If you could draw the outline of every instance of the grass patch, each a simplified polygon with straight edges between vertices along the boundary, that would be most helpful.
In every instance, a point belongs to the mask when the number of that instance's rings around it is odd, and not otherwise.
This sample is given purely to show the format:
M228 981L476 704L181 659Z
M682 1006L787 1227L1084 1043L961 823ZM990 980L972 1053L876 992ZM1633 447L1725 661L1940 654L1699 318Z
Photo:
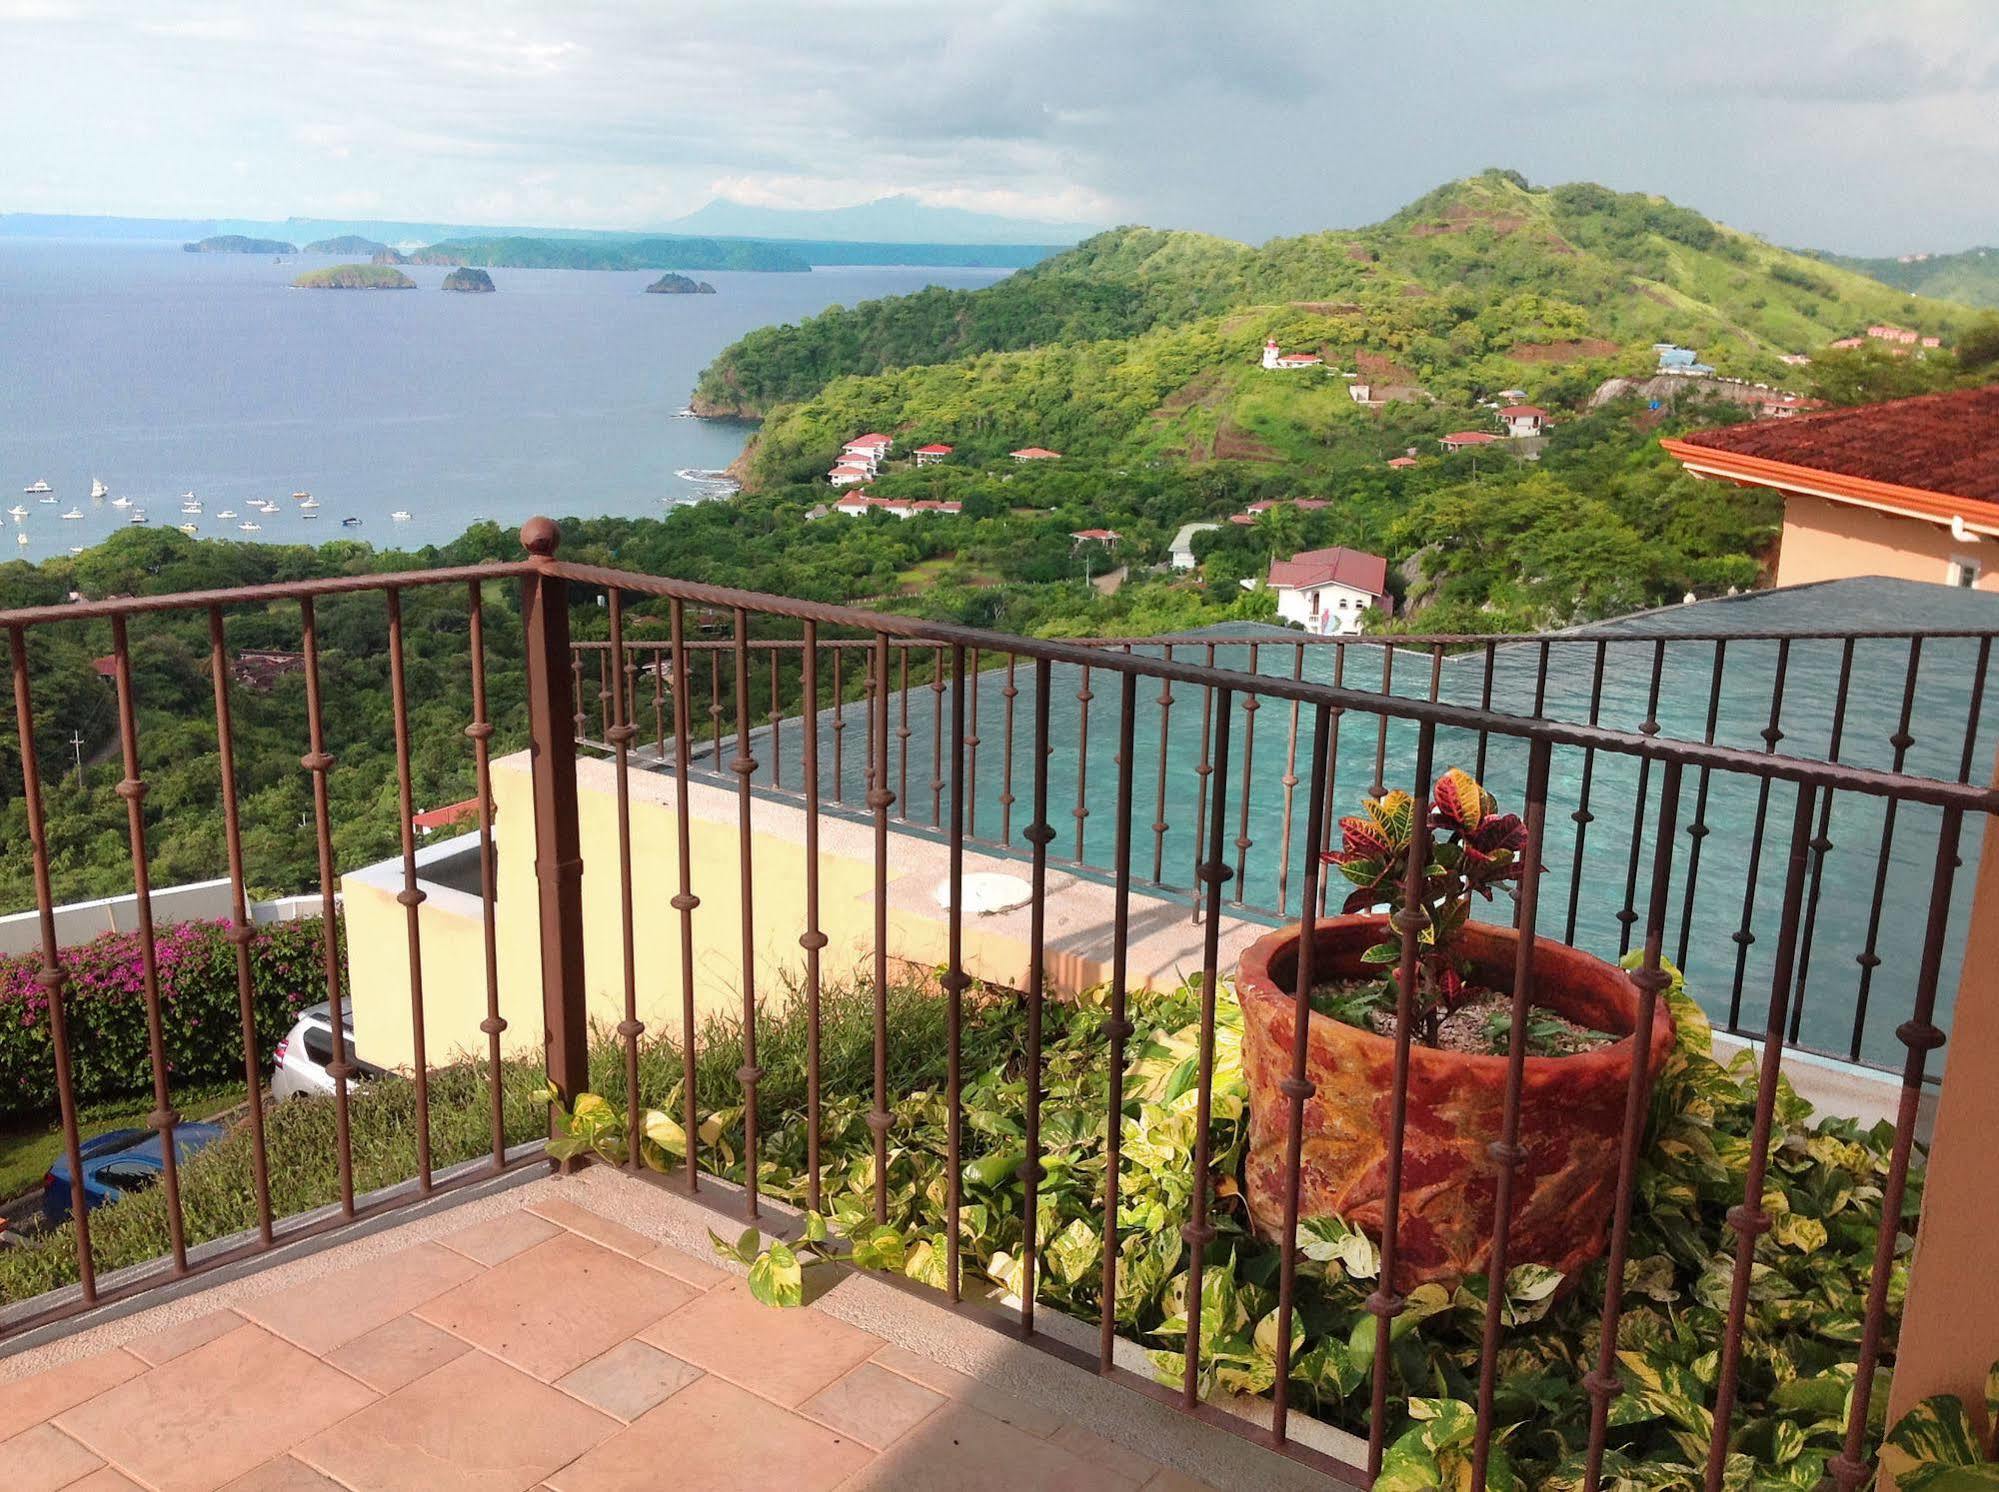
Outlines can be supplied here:
M41 1179L64 1151L58 1116L46 1114L34 1116L17 1116L0 1125L0 1200L12 1199L39 1187ZM153 1106L150 1094L87 1104L80 1107L78 1118L79 1136L83 1140L123 1127L142 1127ZM176 1110L184 1120L203 1120L241 1104L246 1090L240 1082L191 1085L172 1094Z

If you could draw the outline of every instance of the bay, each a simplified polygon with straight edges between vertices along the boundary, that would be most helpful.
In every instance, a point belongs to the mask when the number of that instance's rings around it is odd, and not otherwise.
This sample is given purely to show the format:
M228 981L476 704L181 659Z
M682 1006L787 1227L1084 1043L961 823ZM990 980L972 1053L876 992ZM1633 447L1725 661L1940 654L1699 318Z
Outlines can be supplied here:
M408 266L416 291L294 291L292 278L340 258L185 253L179 245L0 239L0 508L26 507L25 519L6 518L1 559L41 560L102 539L142 510L152 528L194 521L202 537L303 544L346 538L405 548L447 541L481 518L514 525L534 514L655 516L718 490L680 473L721 470L740 453L747 431L741 424L680 417L701 367L742 333L844 304L936 286L974 288L1000 279L1004 270L835 266L801 274L703 273L716 295L645 295L652 272L493 270L494 295L442 293L443 267ZM89 500L93 478L133 507ZM46 479L58 502L44 505L21 489ZM193 490L204 504L201 516L183 516L179 494ZM305 519L293 491L315 494L318 518ZM276 500L276 514L253 511L250 499Z

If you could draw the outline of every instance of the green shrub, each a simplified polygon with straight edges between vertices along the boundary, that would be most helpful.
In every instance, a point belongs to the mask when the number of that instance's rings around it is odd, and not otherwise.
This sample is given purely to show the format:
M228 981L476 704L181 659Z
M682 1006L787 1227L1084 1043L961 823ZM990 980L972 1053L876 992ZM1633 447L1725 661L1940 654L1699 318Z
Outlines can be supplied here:
M150 1091L152 1082L140 944L137 933L110 933L61 951L73 1089L78 1104ZM156 928L155 954L169 1082L175 1085L241 1079L243 1068L235 947L225 922L195 921ZM0 959L0 1117L53 1112L57 1107L53 1046L39 953ZM314 919L258 926L249 944L259 1066L264 1068L301 1009L325 998L322 923ZM344 981L344 941L339 949Z

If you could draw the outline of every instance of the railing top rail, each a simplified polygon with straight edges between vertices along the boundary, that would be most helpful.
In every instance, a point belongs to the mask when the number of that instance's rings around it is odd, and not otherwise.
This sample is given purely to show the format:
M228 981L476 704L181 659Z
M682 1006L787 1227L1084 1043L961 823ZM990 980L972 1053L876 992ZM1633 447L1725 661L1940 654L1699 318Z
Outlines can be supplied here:
M534 569L528 561L518 561L333 577L186 592L106 598L0 611L0 627L9 630L56 622L107 619L112 617L172 611L197 611L216 606L232 606L374 590L386 591L483 580L516 578Z
M1523 717L1492 710L1167 659L1061 641L1027 638L970 627L548 559L545 571L583 584L729 609L860 629L895 638L966 647L1234 691L1410 721L1597 750L1766 779L1912 801L1971 812L1999 813L1999 790L1967 784L1554 720Z

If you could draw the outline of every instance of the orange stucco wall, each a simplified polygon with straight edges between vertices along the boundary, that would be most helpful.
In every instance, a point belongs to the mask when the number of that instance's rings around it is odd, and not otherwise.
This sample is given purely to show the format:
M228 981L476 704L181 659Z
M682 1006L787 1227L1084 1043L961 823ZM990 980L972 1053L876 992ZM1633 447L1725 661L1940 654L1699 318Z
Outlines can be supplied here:
M1999 590L1999 540L1960 544L1944 527L1927 521L1896 517L1868 508L1795 493L1787 495L1776 583L1782 586L1861 576L1882 576L1942 584L1950 583L1952 560L1960 556L1980 566L1979 590Z

